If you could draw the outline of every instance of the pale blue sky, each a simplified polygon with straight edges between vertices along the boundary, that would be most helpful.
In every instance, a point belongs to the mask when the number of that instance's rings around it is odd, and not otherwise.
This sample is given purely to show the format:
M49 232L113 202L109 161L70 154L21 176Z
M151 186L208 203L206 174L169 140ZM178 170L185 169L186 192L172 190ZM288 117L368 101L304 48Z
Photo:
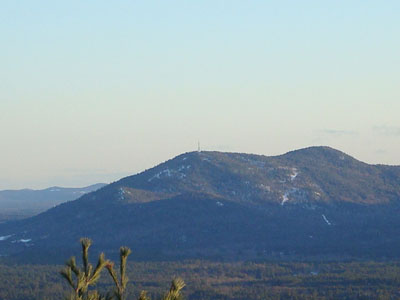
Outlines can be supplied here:
M143 170L183 152L195 150L199 139L204 149L273 155L312 145L329 145L369 163L400 164L400 1L112 1L39 1L7 0L0 2L0 189L29 187L40 188L53 185L80 186L97 182L108 182Z

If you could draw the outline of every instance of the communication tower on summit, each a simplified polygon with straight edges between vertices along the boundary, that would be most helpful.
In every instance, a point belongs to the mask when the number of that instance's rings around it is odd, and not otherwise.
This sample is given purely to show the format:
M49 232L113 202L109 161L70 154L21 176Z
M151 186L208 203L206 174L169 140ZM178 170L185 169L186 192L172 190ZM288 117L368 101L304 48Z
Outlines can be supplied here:
M201 152L200 143L198 140L198 150L197 150L199 154Z

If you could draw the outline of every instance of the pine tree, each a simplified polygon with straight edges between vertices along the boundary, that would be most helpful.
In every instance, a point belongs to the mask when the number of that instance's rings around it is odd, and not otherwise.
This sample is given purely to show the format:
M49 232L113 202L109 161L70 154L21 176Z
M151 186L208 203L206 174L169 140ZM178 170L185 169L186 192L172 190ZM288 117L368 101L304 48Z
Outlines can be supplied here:
M120 258L119 279L114 267L114 263L104 258L104 252L100 254L96 267L93 271L93 266L89 263L88 254L89 247L91 246L91 240L87 238L83 238L80 240L82 247L83 268L81 269L77 267L75 257L72 257L67 261L66 266L60 273L67 281L74 291L74 293L70 295L69 300L125 300L126 298L125 293L128 281L128 277L126 274L127 257L131 254L131 250L127 247L120 247ZM96 290L89 291L89 287L94 285L100 277L101 271L106 268L114 283L115 287L113 291L104 296L102 295ZM182 300L182 296L181 292L185 285L184 281L180 278L177 278L172 281L170 289L161 300ZM142 291L139 296L138 300L151 300L147 295L146 291ZM73 275L75 276L75 280L73 279Z
M182 298L181 291L185 286L185 285L184 281L180 278L177 278L172 281L171 287L169 291L163 298L163 300L181 300Z
M114 264L112 263L108 264L106 267L109 273L113 280L116 287L114 293L115 297L119 300L125 300L124 295L128 281L128 278L126 274L126 266L127 258L131 252L131 250L127 247L121 247L120 250L120 278L118 281L117 275L114 269Z
M101 271L111 262L105 260L104 253L101 253L98 259L98 263L93 271L93 266L89 262L88 251L90 246L92 242L89 238L83 238L80 240L82 248L82 253L83 269L77 268L75 257L71 257L68 262L67 260L66 266L61 272L61 274L67 281L74 291L74 294L70 296L70 299L77 300L94 300L101 299L101 297L97 291L89 292L89 286L95 285L95 284L100 277ZM73 275L75 276L75 280L73 279Z

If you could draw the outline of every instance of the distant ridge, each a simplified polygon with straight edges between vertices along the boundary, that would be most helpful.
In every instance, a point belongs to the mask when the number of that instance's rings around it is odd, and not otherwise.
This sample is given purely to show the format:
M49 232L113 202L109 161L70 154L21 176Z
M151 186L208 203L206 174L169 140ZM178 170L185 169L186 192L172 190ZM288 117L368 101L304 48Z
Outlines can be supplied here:
M84 195L77 200L59 205L35 217L17 222L0 225L0 236L8 238L0 241L0 253L22 257L34 257L57 255L82 236L88 236L96 240L99 248L110 252L122 245L127 245L135 249L136 257L146 259L194 258L245 259L288 257L397 257L400 252L400 238L397 230L400 226L400 166L371 165L361 162L342 152L328 147L310 147L271 157L251 154L206 151L185 153L138 174L123 178L96 191Z
M31 189L9 190L0 190L0 222L1 222L29 217L37 214L64 202L74 200L89 192L95 191L107 184L99 183L90 186L79 188L68 188L56 186L38 190Z

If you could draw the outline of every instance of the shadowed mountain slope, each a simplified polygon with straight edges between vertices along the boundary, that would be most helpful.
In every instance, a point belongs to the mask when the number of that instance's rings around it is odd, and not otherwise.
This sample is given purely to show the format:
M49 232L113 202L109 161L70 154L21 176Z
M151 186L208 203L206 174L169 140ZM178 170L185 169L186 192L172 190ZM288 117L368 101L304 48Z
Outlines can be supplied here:
M367 165L341 152L327 147L312 147L273 157L236 153L202 152L185 153L142 173L122 179L86 195L75 201L65 203L27 220L0 225L0 254L24 257L59 255L62 250L70 251L69 246L75 243L80 236L88 236L94 239L98 247L110 253L124 243L133 248L137 258L150 259L207 257L229 259L245 259L279 257L328 257L371 256L375 257L396 256L400 251L400 238L396 235L400 224L400 168L393 166Z

